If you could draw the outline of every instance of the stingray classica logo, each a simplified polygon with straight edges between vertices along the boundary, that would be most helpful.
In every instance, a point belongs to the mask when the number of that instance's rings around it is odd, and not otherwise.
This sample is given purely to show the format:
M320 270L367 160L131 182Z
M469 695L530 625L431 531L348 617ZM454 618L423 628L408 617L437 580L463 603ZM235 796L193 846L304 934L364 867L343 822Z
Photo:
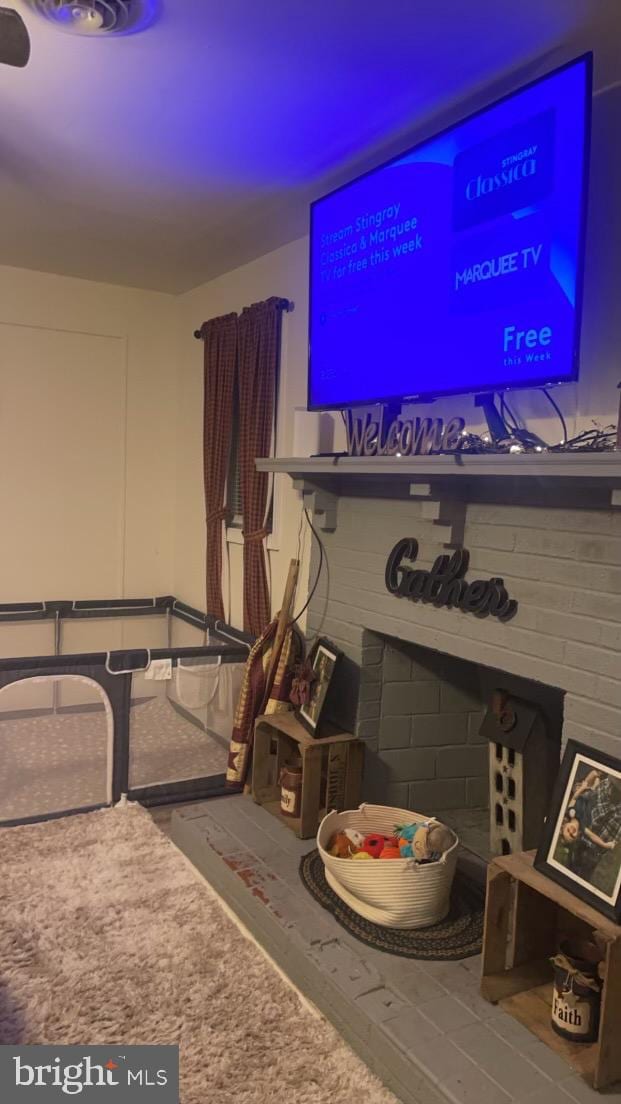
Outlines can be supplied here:
M120 1104L125 1102L156 1101L160 1104L179 1104L179 1046L152 1046L144 1045L118 1048L66 1046L48 1046L0 1047L0 1099L26 1104L78 1097L85 1101L106 1099L105 1090L111 1101Z
M553 110L546 110L514 124L492 135L482 143L462 150L454 159L453 229L461 230L517 211L535 209L553 191L555 168L555 114Z

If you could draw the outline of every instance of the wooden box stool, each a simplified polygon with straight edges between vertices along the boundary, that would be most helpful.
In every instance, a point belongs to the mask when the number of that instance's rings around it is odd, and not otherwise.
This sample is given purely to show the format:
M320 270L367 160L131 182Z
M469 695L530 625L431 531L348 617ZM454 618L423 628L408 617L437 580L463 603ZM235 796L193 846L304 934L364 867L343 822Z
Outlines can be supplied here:
M621 1078L621 1047L619 1043L621 1024L621 927L534 869L534 850L495 858L488 868L481 993L490 1002L497 1003L564 1058L596 1089L603 1089ZM591 1043L572 1042L556 1034L551 1025L552 969L549 958L557 953L561 939L573 936L593 938L605 949L604 974L598 1039Z
M291 711L259 716L255 721L251 794L257 803L264 806L303 839L315 837L320 822L327 811L356 808L360 802L364 747L353 734L325 726L328 734L321 738L312 738ZM281 769L297 757L302 759L302 785L300 817L283 816L280 810L281 787L279 782Z

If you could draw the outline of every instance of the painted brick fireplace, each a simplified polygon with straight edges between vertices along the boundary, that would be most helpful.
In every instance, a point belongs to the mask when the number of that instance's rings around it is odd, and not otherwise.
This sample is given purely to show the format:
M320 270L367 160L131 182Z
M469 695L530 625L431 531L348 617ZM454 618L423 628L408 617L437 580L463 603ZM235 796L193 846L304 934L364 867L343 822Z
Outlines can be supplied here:
M313 512L325 548L326 564L310 606L307 633L329 636L344 652L338 683L330 699L334 720L361 736L366 745L365 798L433 813L484 806L487 789L487 747L479 733L482 714L495 685L547 709L559 748L570 737L621 757L621 468L616 453L606 458L548 457L495 457L491 471L487 457L466 458L467 473L444 465L445 457L379 458L369 461L284 460L258 463L292 474ZM461 547L470 551L466 580L500 578L519 608L508 622L391 595L383 578L389 553L402 538L415 538L420 546L415 567L430 570L436 557ZM310 574L315 577L318 556L314 554Z
M358 724L367 739L377 740L377 759L369 761L365 787L365 798L386 800L389 804L411 807L426 812L434 808L451 809L486 805L488 790L488 747L479 734L482 717L479 671L477 665L414 645L408 645L390 638L368 633L366 638L382 650L379 668L371 662L376 653L367 651L361 670L361 697L365 703L379 702L379 722L368 718Z
M334 716L346 727L353 726L366 743L365 800L388 804L440 817L455 827L465 845L482 858L492 853L489 826L490 788L490 754L488 737L481 732L482 722L498 688L538 708L559 761L563 712L563 691L425 647L366 630L363 634L363 655L358 676L359 693L357 714L364 712L364 720L335 710ZM349 696L343 693L343 681L349 686L353 673L346 660L345 680L342 673L332 699L334 708ZM545 773L546 763L542 762L539 769ZM500 812L500 825L507 811Z

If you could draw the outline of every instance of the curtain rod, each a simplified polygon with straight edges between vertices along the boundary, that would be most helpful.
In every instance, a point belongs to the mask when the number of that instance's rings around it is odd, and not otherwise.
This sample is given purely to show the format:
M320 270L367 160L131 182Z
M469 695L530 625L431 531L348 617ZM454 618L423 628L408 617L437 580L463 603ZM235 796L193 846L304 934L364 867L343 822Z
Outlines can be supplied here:
M295 306L294 302L284 298L283 298L278 301L281 309L288 313L293 312ZM203 336L202 329L196 329L193 333L194 337L199 340L202 340Z

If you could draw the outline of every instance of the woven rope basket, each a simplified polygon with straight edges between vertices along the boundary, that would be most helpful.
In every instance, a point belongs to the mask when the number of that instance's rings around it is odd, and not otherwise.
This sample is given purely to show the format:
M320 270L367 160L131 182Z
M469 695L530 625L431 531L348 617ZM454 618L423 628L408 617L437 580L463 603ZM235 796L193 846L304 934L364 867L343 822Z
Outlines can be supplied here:
M430 818L399 808L363 804L356 810L328 813L321 822L317 835L317 845L325 867L326 878L333 891L352 909L367 920L383 926L410 929L429 926L443 920L449 911L451 890L457 861L458 838L438 862L418 864L411 858L357 862L332 856L326 851L333 833L346 828L354 828L366 834L392 835L396 826L415 822L426 823Z

